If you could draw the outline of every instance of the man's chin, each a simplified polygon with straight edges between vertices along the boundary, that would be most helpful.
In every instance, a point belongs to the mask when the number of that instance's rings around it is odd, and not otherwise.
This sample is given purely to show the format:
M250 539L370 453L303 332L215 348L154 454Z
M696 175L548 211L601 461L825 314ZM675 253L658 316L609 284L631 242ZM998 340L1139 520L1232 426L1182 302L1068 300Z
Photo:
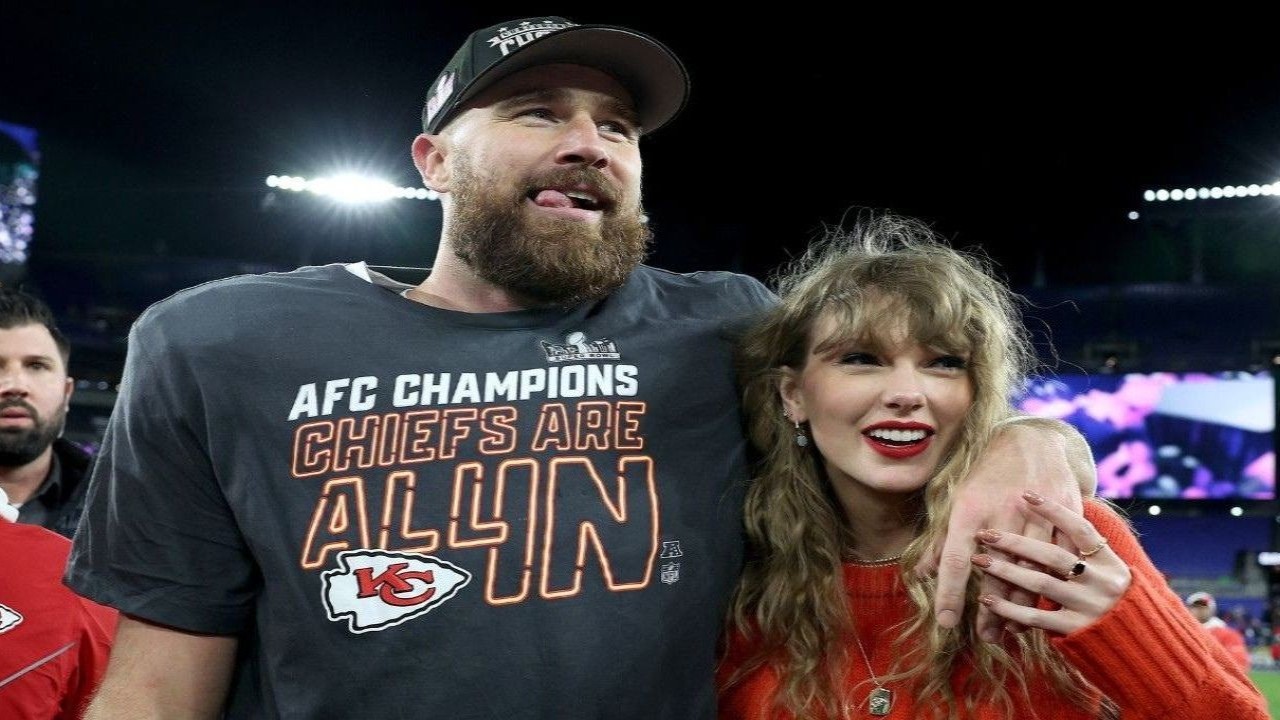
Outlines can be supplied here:
M529 237L539 237L549 249L562 248L571 243L590 248L605 241L605 224L601 217L589 218L569 218L545 214L528 216L524 228Z
M601 281L596 278L594 282L578 277L568 277L557 274L534 274L530 273L516 280L509 278L493 278L510 289L527 298L537 305L571 306L601 298L616 290L625 281L625 277Z

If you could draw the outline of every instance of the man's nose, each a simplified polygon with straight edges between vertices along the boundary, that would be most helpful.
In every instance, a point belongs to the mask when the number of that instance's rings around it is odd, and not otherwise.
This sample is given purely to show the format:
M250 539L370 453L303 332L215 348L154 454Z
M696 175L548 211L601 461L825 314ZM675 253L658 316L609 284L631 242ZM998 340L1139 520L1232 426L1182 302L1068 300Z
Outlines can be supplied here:
M586 113L578 113L566 121L563 127L561 145L557 153L557 161L566 164L579 164L602 170L610 164L608 147L594 119Z
M21 373L5 370L7 371L0 371L0 396L8 397L17 396L21 396L25 397L28 393L28 384L23 374Z

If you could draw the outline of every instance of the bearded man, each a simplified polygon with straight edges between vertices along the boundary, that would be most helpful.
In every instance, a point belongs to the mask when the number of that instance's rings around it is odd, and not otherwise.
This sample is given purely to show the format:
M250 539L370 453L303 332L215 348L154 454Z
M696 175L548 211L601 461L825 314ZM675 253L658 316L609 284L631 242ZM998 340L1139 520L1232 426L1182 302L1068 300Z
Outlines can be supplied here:
M0 288L0 488L6 492L12 504L19 509L18 522L39 525L70 538L74 534L84 502L87 483L84 478L90 459L85 451L61 437L74 384L68 373L70 345L57 326L51 309L39 298L17 289Z

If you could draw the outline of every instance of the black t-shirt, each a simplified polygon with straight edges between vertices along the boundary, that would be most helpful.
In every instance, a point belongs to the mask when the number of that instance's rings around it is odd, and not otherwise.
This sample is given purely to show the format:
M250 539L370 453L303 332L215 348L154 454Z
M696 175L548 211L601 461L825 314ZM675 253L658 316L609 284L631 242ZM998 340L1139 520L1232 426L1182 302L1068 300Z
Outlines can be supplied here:
M90 497L66 578L78 592L144 619L195 632L239 635L241 646L229 718L713 718L716 637L741 560L740 510L746 447L731 362L735 328L773 300L759 282L730 272L680 275L640 266L619 291L604 300L572 309L470 314L431 308L399 297L401 286L357 267L330 266L219 281L182 292L150 308L132 329L125 378L93 477Z

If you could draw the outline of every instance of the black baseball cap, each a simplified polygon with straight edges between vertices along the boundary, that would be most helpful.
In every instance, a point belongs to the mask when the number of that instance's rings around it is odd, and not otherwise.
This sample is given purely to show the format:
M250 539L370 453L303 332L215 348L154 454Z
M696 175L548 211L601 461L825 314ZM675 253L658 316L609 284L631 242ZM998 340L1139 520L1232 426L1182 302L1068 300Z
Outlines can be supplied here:
M652 132L673 119L685 105L689 88L688 76L682 63L670 49L655 39L637 31L611 25L579 25L561 17L550 16L505 22L472 33L430 86L422 115L424 132L435 134L455 116L466 102L496 82L518 71L535 66L563 63L596 68L613 76L631 93L644 133Z

